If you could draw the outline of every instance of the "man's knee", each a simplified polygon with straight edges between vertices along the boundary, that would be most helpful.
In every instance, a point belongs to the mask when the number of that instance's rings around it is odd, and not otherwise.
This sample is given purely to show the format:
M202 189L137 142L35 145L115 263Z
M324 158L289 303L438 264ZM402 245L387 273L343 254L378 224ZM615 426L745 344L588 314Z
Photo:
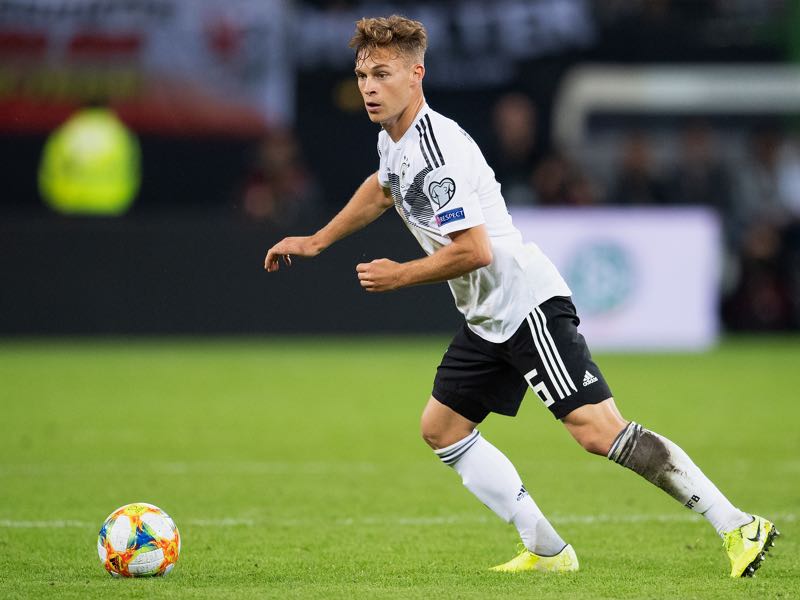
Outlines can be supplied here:
M592 405L585 405L577 409L565 417L563 421L565 426L576 441L587 451L593 454L607 456L614 441L619 432L623 430L627 423L616 408L612 398L598 404Z
M573 432L574 439L588 452L596 455L607 456L616 434L612 438L609 433L586 427L577 432Z
M422 415L420 423L420 429L423 440L434 450L441 449L456 443L470 434L474 428L476 424L459 415L431 397Z
M435 450L447 446L442 444L441 443L441 432L434 428L430 427L426 427L424 421L421 425L421 435L426 444Z
M421 435L423 439L432 449L437 450L454 444L467 436L471 433L471 428L468 430L463 427L450 427L435 423L428 423L423 419L421 423Z

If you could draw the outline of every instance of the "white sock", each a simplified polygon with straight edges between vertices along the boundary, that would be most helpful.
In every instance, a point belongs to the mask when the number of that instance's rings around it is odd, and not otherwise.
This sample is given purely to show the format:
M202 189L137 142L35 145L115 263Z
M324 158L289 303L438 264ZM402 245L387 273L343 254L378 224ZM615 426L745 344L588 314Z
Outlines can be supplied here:
M695 512L704 516L712 525L718 534L735 529L751 521L752 517L736 508L703 473L682 449L668 439L631 422L617 437L608 454L608 458L636 472L649 481Z
M476 429L471 434L456 443L434 451L444 463L451 466L459 473L466 488L503 520L515 525L526 548L538 555L551 556L559 553L566 544L546 519L523 485L521 479L513 465L505 455L483 438Z

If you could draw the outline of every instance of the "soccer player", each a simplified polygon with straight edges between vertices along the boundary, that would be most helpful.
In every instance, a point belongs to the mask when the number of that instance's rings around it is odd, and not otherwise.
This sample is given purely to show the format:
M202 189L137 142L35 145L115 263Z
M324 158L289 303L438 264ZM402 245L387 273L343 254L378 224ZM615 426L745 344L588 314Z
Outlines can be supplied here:
M475 428L491 413L515 416L528 386L582 447L630 469L708 520L720 535L731 564L731 577L752 576L778 532L769 520L736 509L675 442L622 417L609 388L577 328L579 322L568 287L552 263L535 244L524 244L508 213L497 181L476 143L454 122L427 106L422 90L427 33L422 23L395 15L387 18L362 18L349 45L355 49L355 73L369 119L382 127L378 137L379 168L364 181L341 211L324 227L311 236L284 238L266 252L265 270L278 271L281 259L290 266L293 256L314 257L335 242L369 224L393 205L427 256L401 264L385 257L355 266L360 284L366 292L384 292L408 286L447 281L465 324L452 341L436 372L432 393L421 416L421 435L440 459L458 473L467 489L506 522L515 524L525 548L510 561L492 568L498 571L575 571L579 564L574 549L562 539L531 497L511 461Z

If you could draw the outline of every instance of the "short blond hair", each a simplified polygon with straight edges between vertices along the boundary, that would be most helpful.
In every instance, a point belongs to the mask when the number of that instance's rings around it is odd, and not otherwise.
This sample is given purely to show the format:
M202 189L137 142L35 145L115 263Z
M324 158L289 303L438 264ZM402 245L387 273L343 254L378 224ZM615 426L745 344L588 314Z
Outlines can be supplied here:
M399 53L420 63L424 62L424 56L427 46L427 31L421 22L398 15L393 15L388 17L362 18L356 24L356 30L349 43L350 48L354 48L357 60L367 58L373 50L386 48L395 50Z

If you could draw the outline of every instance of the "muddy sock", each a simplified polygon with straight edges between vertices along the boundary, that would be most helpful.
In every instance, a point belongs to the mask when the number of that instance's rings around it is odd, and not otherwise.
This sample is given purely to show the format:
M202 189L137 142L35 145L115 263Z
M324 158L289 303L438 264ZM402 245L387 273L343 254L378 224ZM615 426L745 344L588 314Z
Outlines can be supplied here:
M608 454L608 458L627 468L632 470L667 493L688 508L704 516L714 527L718 534L734 529L750 521L752 517L733 506L711 481L704 474L682 449L668 439L644 428L632 421L616 438Z

